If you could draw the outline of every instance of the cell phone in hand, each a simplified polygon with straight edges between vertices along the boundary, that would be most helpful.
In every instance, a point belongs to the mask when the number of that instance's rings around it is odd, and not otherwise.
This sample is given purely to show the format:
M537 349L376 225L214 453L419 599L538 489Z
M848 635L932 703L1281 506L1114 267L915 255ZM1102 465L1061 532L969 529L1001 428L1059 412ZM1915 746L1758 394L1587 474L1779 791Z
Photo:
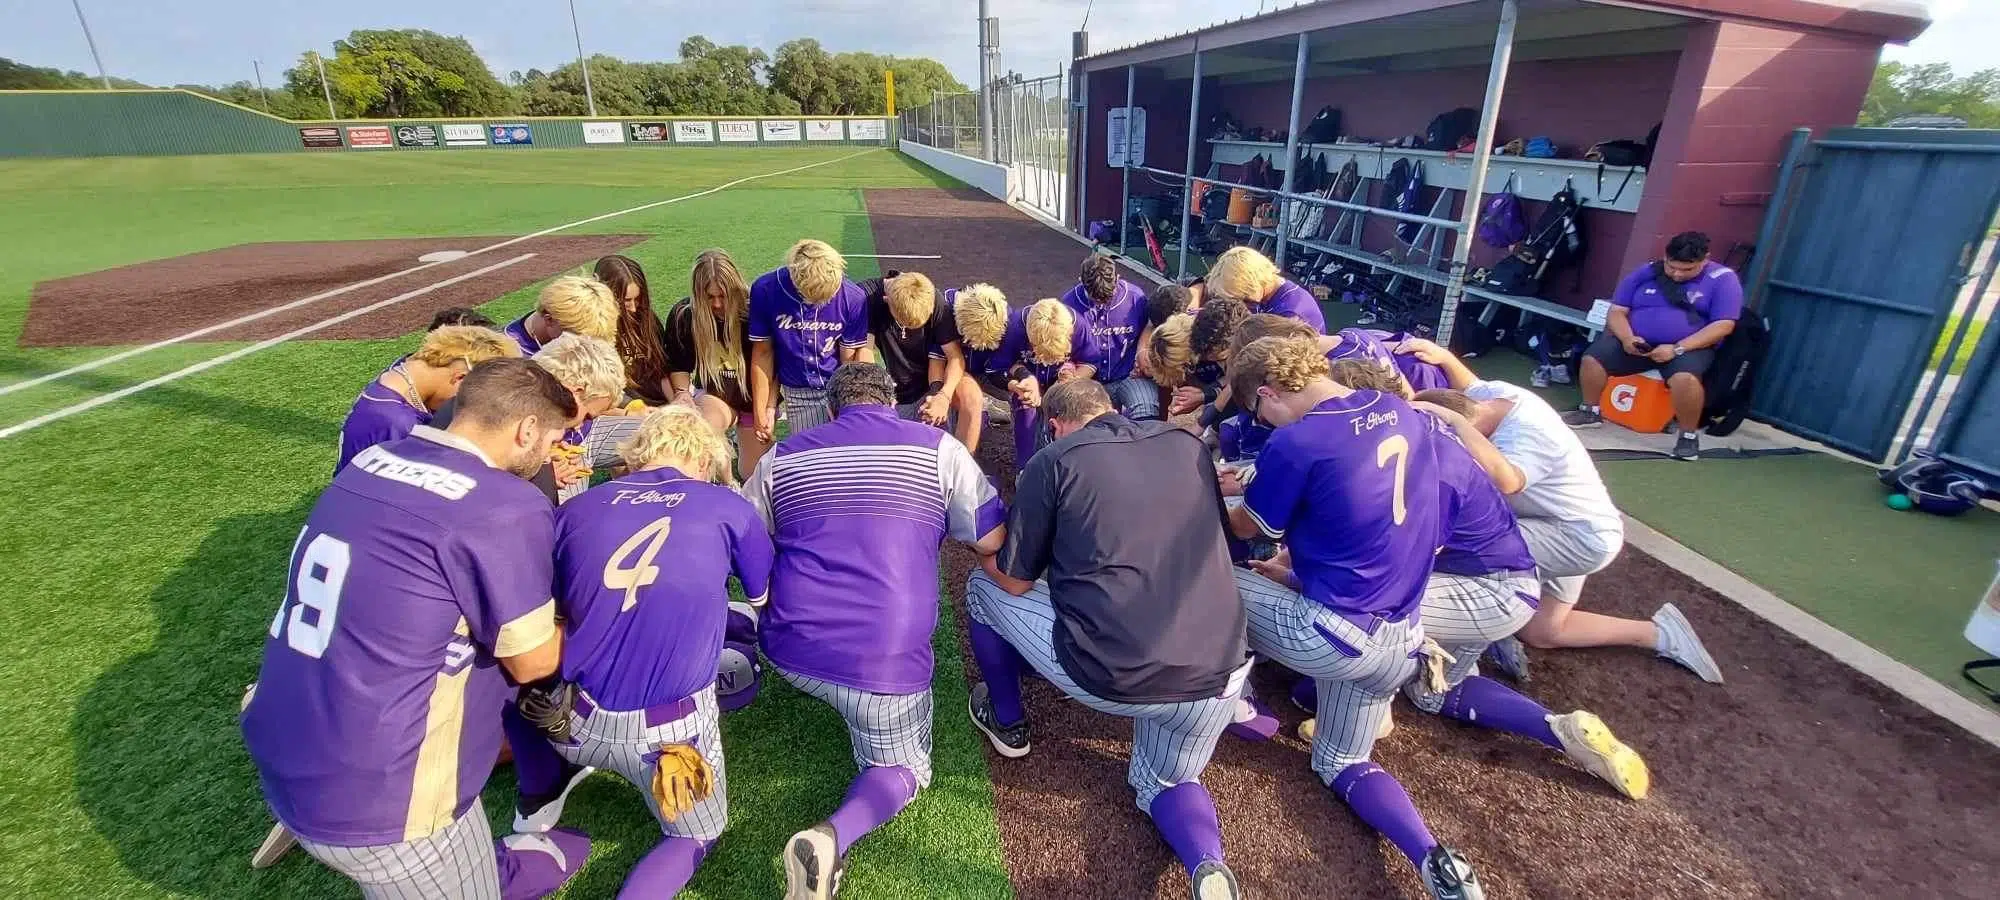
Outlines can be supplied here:
M1650 353L1654 346L1648 341L1644 339L1635 339L1635 345L1640 353Z

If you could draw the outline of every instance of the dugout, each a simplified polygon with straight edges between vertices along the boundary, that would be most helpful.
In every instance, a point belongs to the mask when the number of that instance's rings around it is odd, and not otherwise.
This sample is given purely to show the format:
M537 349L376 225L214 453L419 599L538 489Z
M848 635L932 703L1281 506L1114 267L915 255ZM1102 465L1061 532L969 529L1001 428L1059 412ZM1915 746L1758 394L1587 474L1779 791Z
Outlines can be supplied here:
M1079 222L1129 219L1120 210L1162 210L1155 197L1188 190L1195 179L1239 186L1257 156L1287 171L1302 149L1336 169L1353 159L1362 178L1359 190L1334 197L1293 192L1290 170L1271 191L1278 222L1237 232L1274 256L1342 259L1366 265L1378 276L1420 283L1443 302L1440 334L1449 334L1458 301L1493 300L1581 324L1594 299L1608 297L1621 275L1655 255L1671 233L1694 228L1711 234L1718 257L1735 246L1754 247L1792 131L1853 125L1885 42L1907 42L1929 25L1921 6L1904 0L1321 0L1078 59L1082 118L1074 146ZM1498 260L1501 250L1455 237L1474 228L1485 196L1504 189L1518 195L1531 223L1554 193L1568 187L1584 202L1578 222L1589 249L1580 265L1545 282L1538 299L1464 289L1466 271ZM1424 133L1435 115L1459 108L1480 110L1476 146L1492 148L1518 138L1547 137L1563 150L1561 159L1395 148L1382 143ZM1411 215L1387 209L1381 180L1399 159L1422 164L1425 185ZM1580 158L1596 142L1645 139L1658 125L1647 166L1606 165ZM1304 143L1299 134L1325 106L1340 110L1342 143ZM1135 166L1117 165L1109 137L1122 132L1128 104L1138 151ZM1111 240L1137 261L1150 260L1141 232L1119 227ZM1226 138L1213 132L1218 113L1273 135ZM1305 203L1322 207L1321 227L1337 218L1333 234L1299 233L1314 218ZM1187 254L1176 245L1166 249L1168 276L1181 273ZM1201 226L1184 201L1163 213Z

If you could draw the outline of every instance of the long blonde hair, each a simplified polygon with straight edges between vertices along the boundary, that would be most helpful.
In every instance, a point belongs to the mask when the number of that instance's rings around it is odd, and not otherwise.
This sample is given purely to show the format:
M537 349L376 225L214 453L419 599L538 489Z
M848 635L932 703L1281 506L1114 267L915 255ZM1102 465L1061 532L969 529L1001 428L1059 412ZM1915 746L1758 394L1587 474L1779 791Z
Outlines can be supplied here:
M740 323L748 319L748 285L728 253L720 249L708 249L698 254L691 270L689 310L692 338L696 356L695 377L696 384L719 384L727 373L734 373L740 378L746 370ZM710 306L709 288L720 285L725 296L723 318L720 324Z

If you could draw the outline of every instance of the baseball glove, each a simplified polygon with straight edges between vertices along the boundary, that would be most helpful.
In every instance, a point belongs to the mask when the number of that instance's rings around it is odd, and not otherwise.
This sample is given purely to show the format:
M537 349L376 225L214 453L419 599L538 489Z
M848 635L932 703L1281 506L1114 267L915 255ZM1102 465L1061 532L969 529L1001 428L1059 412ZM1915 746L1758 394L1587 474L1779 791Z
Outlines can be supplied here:
M558 678L549 678L522 686L517 697L517 709L524 718L553 741L566 742L570 739L570 714L574 708L576 689L574 685Z
M1419 651L1424 659L1419 675L1426 690L1434 694L1442 694L1450 689L1447 672L1448 668L1456 661L1456 657L1447 651L1433 639L1426 637Z
M651 786L651 790L663 817L670 822L691 810L695 805L708 797L713 787L713 770L697 748L687 743L661 744Z

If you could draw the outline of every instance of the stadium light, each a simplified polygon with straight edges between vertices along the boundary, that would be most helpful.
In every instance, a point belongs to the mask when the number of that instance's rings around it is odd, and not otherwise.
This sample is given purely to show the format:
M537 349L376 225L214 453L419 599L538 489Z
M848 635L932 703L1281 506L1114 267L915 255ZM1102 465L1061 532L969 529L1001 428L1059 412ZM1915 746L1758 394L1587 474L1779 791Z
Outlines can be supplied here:
M577 50L577 57L583 78L589 115L593 117L597 115L594 103L594 96L587 61L584 55L574 0L569 0L569 8Z
M108 91L112 89L108 75L80 4L80 0L71 0L89 49L100 73L100 79L104 89Z

